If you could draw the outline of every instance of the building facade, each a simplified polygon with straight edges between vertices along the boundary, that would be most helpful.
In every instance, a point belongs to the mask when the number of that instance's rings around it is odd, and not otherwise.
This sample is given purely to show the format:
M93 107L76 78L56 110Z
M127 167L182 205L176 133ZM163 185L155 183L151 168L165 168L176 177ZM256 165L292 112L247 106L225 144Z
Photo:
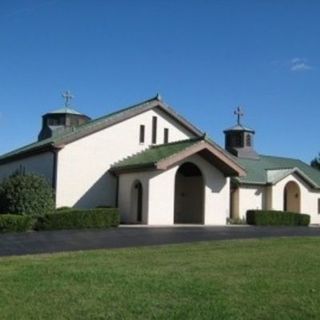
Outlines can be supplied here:
M243 218L248 209L274 209L310 213L313 223L319 223L320 174L314 169L298 160L261 156L254 149L254 131L241 125L239 120L237 125L225 131L226 137L225 150L211 140L200 130L174 111L157 96L151 99L94 120L67 106L44 115L38 141L6 154L0 157L0 180L20 169L42 175L50 182L55 190L56 207L64 206L86 208L101 206L119 206L122 223L142 223L152 225L166 225L192 223L210 225L224 225L230 217Z

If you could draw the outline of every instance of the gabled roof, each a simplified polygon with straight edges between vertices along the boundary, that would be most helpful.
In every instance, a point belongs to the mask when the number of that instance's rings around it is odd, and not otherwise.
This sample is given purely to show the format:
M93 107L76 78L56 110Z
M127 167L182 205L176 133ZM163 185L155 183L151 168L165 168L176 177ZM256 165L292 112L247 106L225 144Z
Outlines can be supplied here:
M245 168L247 175L242 177L233 178L233 181L239 184L256 185L260 185L275 184L290 174L296 173L312 186L313 188L320 189L320 171L313 168L300 160L288 158L269 156L263 155L259 155L259 159L242 159L238 158L237 161Z
M71 127L61 131L55 136L27 145L3 155L0 158L0 164L2 163L9 162L15 159L24 157L31 154L38 153L48 150L58 149L62 147L66 144L70 143L93 133L101 130L128 119L153 108L158 108L160 109L172 117L184 127L197 136L204 135L201 131L177 113L160 99L158 94L156 97L117 111L97 119L89 121L77 127Z
M317 184L307 175L301 170L299 168L295 167L294 168L286 169L277 169L267 170L267 183L270 184L274 185L288 176L292 174L296 174L311 186L315 188L317 188Z
M221 148L204 137L191 139L165 144L152 146L145 150L116 163L111 168L112 171L118 174L123 172L140 171L148 169L153 169L164 170L182 160L194 154L198 154L205 158L208 161L219 168L226 176L244 175L246 173L243 169L235 160L232 156Z

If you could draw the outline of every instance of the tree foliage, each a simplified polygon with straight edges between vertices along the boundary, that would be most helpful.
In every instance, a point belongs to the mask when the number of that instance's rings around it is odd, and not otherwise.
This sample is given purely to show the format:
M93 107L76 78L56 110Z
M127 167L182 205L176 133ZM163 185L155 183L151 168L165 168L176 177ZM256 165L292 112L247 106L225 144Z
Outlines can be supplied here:
M27 174L20 172L18 172L3 181L0 185L0 213L8 213L32 215L43 215L52 212L54 209L54 195L53 190L45 178L34 174Z
M311 166L319 170L320 170L320 152L317 157L314 158L311 162Z

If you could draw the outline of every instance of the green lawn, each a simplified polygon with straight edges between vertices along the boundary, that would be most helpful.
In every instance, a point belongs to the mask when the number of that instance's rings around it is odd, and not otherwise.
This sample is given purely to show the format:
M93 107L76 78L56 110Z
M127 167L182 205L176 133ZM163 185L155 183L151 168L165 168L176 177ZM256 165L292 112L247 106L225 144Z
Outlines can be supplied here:
M0 319L194 319L282 319L320 319L320 238L280 238L276 239L210 242L190 244L113 250L101 250L48 255L35 255L0 259Z

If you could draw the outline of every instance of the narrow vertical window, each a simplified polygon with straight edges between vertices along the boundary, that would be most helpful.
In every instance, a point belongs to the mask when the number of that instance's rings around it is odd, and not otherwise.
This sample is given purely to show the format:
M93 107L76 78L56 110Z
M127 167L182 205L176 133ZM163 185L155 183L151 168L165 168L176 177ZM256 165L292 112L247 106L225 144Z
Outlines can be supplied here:
M140 143L144 143L145 141L145 127L144 125L140 125L139 140Z
M168 143L169 141L169 130L170 129L166 128L164 130L164 143Z
M320 214L320 197L318 200L318 214Z
M157 140L157 118L155 115L152 119L152 144L156 144Z
M249 134L247 134L246 139L246 145L249 147L251 147L251 135Z

